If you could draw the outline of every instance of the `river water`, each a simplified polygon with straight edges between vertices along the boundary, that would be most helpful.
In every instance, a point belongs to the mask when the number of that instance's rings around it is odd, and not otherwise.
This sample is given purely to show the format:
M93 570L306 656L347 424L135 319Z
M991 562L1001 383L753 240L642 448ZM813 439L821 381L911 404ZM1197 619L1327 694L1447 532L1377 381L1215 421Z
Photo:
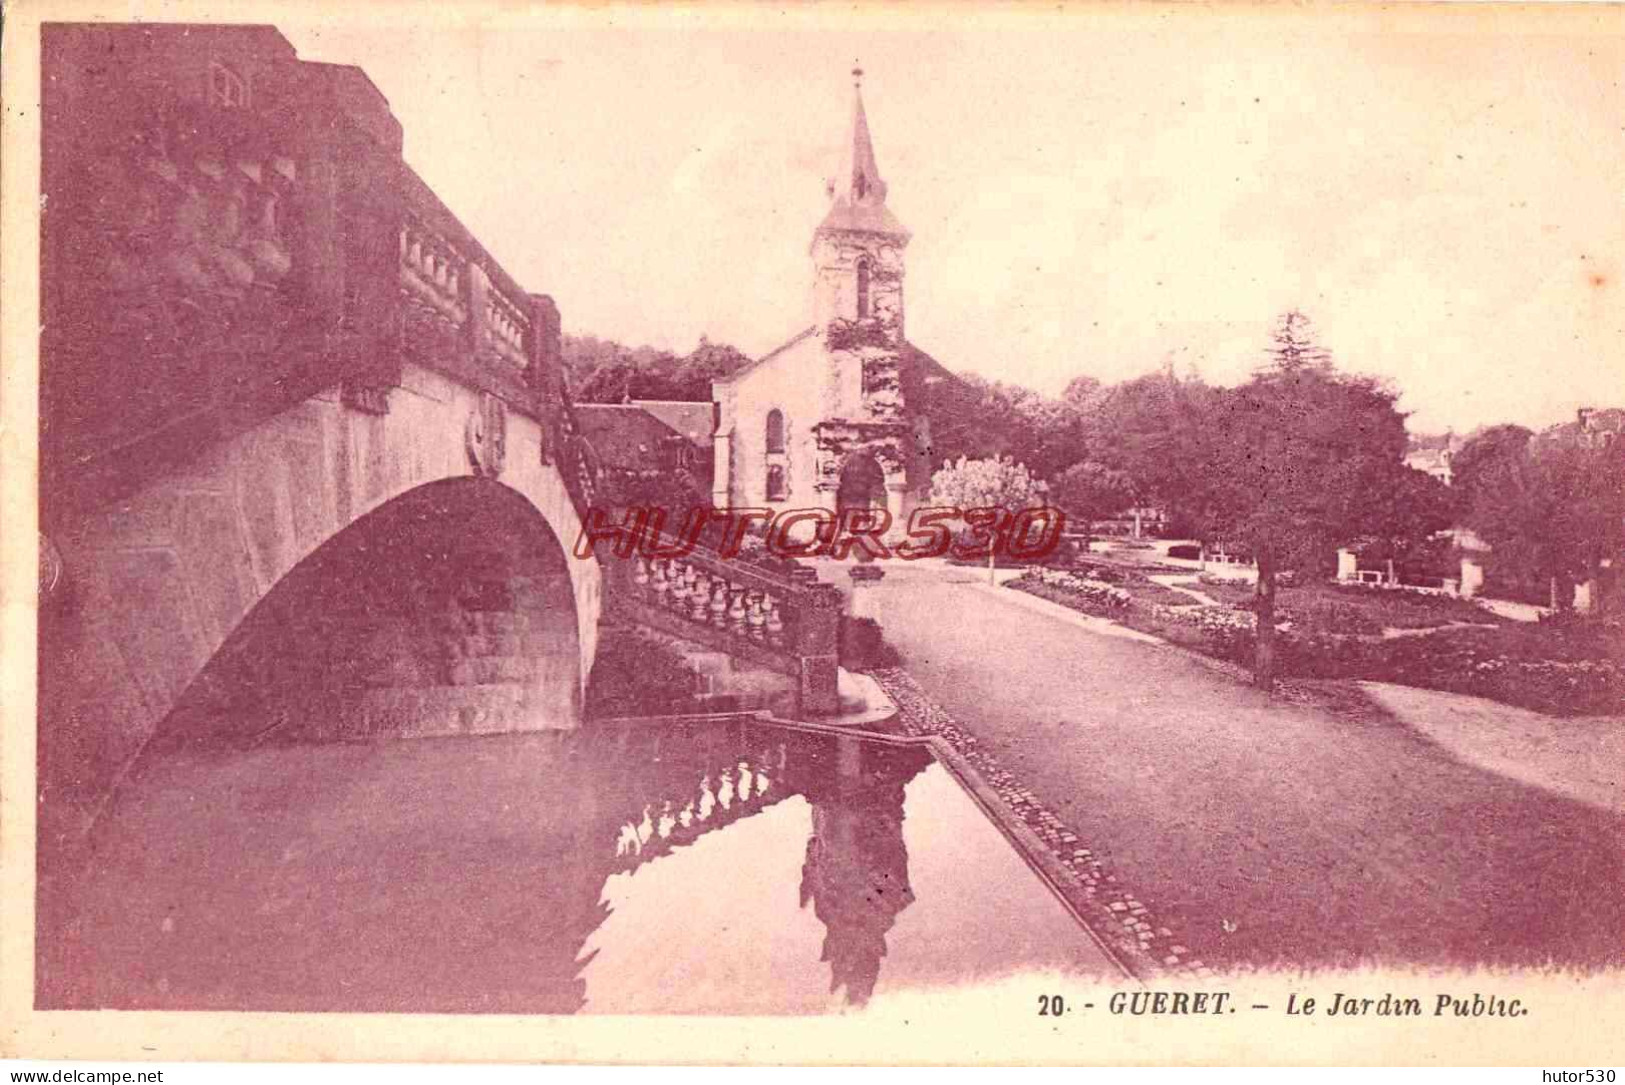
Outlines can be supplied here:
M588 726L569 732L170 751L139 763L98 825L89 869L72 887L73 908L42 958L45 1004L128 1008L561 1013L810 1013L861 1005L894 992L944 988L1042 970L1110 979L1120 974L954 778L922 745L821 733L740 718Z

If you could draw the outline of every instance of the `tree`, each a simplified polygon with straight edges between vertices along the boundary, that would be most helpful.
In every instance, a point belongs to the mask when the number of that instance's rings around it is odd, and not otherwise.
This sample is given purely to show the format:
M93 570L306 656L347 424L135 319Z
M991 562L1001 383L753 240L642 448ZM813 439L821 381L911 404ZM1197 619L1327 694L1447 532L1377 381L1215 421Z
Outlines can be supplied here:
M1193 502L1191 466L1200 461L1214 409L1215 390L1194 377L1181 379L1166 370L1115 385L1102 399L1092 441L1093 458L1117 470L1131 480L1135 505L1159 504L1173 508L1189 507Z
M1074 465L1062 473L1054 484L1054 491L1061 507L1087 527L1093 521L1114 517L1134 504L1134 481L1124 472L1092 460L1085 460Z
M646 346L630 348L616 342L588 336L564 336L562 347L564 370L575 400L590 403L619 403L634 399L670 400L704 402L711 398L711 381L731 375L751 360L731 345L713 342L703 335L694 351L685 356Z
M980 459L1005 456L1024 463L1033 461L1042 428L1041 417L1046 401L1036 392L1015 384L988 380L970 372L958 373L952 386L933 396L927 408L934 445L945 463L959 458Z
M1272 344L1267 353L1266 368L1283 373L1290 373L1305 370L1328 372L1333 368L1330 353L1317 342L1311 320L1301 311L1294 309L1284 313L1279 317L1271 334Z
M1204 538L1241 541L1257 560L1255 683L1268 690L1275 677L1275 607L1278 574L1286 570L1318 570L1336 547L1359 536L1420 531L1446 515L1408 507L1413 499L1424 493L1403 461L1407 441L1403 415L1394 407L1396 395L1372 380L1337 373L1324 349L1303 338L1303 323L1286 314L1278 330L1294 335L1288 350L1277 335L1271 361L1243 385L1217 394L1211 424L1202 427L1199 449L1183 463L1191 480L1187 497L1204 528Z
M962 458L940 469L933 475L931 501L933 505L967 510L999 507L1008 515L1036 504L1039 491L1037 483L1025 466L1004 457L975 460ZM997 546L989 544L989 583L995 580L994 574Z
M1605 559L1616 558L1625 548L1625 451L1617 443L1598 447L1582 443L1569 427L1558 427L1538 438L1522 427L1501 425L1469 441L1456 459L1456 476L1466 524L1491 545L1496 566L1536 577L1550 586L1552 607L1563 610L1572 604L1572 584L1598 578Z

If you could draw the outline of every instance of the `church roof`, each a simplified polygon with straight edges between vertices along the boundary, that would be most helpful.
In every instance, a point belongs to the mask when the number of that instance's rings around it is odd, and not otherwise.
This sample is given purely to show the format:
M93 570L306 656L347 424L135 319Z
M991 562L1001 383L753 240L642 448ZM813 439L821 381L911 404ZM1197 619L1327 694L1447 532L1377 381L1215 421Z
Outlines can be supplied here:
M833 202L818 230L847 230L895 235L905 239L910 235L885 204L887 186L880 174L861 94L861 68L854 68L854 105L850 136L844 147L844 160L840 170L827 186Z
M748 373L771 361L810 337L817 331L817 326L809 326L796 334L788 340L761 357L739 368L727 376L717 378L712 384L728 384L736 382Z

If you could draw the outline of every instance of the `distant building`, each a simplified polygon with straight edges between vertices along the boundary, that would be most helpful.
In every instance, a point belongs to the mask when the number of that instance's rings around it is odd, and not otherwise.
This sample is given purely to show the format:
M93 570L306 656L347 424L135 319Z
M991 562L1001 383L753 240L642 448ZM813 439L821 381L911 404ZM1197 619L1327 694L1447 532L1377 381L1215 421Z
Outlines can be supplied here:
M1537 440L1563 447L1582 448L1604 448L1612 446L1625 430L1625 408L1592 408L1586 407L1576 410L1576 421L1552 426L1536 435Z
M711 486L710 439L714 407L709 403L646 403L578 404L575 408L577 425L591 452L605 504L616 507L650 503L677 507L706 504ZM683 428L670 424L675 419Z
M641 408L687 439L694 448L693 465L704 465L704 472L709 482L713 439L716 428L717 414L715 404L709 401L643 400L631 399L629 405Z
M1449 433L1441 437L1422 437L1413 439L1412 446L1403 459L1404 464L1438 479L1447 486L1453 484L1453 458L1465 443L1453 433Z

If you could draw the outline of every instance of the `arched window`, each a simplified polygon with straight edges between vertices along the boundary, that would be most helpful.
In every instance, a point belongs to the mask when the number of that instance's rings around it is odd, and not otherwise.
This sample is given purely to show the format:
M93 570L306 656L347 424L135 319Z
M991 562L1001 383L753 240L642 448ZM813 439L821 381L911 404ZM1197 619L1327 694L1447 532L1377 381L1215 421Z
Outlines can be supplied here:
M781 465L772 465L767 468L766 483L766 500L775 502L785 500L787 493L785 471Z
M784 417L782 412L775 408L768 413L765 425L765 444L767 453L783 453L785 449L785 436Z
M856 273L857 303L857 319L867 319L870 315L870 261L866 258L860 258L857 264Z

